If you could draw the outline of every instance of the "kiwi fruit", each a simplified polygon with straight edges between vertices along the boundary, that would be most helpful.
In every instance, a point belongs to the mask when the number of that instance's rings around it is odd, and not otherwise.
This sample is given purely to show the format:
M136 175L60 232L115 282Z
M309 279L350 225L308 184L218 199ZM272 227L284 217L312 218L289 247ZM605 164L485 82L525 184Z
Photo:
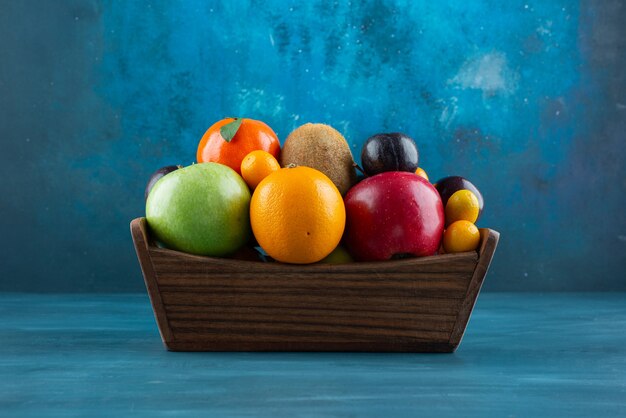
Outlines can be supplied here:
M319 170L331 179L343 196L350 187L356 183L356 174L353 157L349 146L344 137L336 130L328 125L316 123L307 123L294 130L287 138L281 152L281 165L285 167L290 165L305 166Z

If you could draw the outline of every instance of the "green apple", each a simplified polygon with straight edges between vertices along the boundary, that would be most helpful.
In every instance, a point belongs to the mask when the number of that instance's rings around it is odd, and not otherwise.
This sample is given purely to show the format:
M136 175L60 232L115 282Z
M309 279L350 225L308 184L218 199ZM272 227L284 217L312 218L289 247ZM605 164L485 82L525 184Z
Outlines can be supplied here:
M151 231L155 238L163 243L169 248L198 255L223 256L234 252L246 243L250 235L249 208L251 194L246 184L236 172L227 166L215 163L201 163L179 169L164 176L156 183L150 192L146 204L146 218Z
M345 248L339 245L325 258L318 263L339 264L352 263L354 260L350 255Z

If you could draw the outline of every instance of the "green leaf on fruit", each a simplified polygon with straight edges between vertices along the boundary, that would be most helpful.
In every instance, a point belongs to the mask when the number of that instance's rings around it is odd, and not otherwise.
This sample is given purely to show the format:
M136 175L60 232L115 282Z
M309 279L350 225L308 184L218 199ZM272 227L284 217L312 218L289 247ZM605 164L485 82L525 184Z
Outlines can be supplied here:
M220 133L223 138L226 142L230 142L235 136L238 130L242 123L243 119L241 118L234 118L233 121L225 125L220 128Z

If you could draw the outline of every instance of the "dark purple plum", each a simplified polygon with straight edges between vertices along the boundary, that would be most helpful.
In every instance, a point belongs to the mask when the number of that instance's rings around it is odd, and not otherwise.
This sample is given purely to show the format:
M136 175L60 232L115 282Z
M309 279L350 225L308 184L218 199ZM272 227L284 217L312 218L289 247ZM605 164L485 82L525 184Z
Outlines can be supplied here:
M182 167L183 166L177 165L169 165L171 166L166 166L159 169L154 172L151 176L147 184L145 191L145 199L146 201L150 192L153 187L157 182L159 180L166 175Z
M405 171L414 173L418 166L419 155L417 147L413 139L406 135L401 133L382 133L371 136L365 143L362 150L361 158L363 169L367 175L372 176L383 172L394 171Z
M482 212L484 205L484 200L482 195L478 189L468 180L459 176L449 176L441 179L434 184L435 187L439 193L444 207L445 208L448 200L456 191L465 189L470 191L476 195L479 203L479 217Z

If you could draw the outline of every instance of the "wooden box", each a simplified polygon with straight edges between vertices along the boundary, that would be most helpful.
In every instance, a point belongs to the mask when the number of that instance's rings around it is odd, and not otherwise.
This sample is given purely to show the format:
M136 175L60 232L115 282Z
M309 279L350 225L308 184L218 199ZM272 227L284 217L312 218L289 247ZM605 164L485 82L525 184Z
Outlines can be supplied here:
M167 349L175 351L358 351L381 352L453 352L459 345L497 245L500 233L489 229L482 229L479 251L382 262L368 262L333 265L329 264L294 265L197 256L157 247L150 236L145 217L131 221L131 233L162 339Z

